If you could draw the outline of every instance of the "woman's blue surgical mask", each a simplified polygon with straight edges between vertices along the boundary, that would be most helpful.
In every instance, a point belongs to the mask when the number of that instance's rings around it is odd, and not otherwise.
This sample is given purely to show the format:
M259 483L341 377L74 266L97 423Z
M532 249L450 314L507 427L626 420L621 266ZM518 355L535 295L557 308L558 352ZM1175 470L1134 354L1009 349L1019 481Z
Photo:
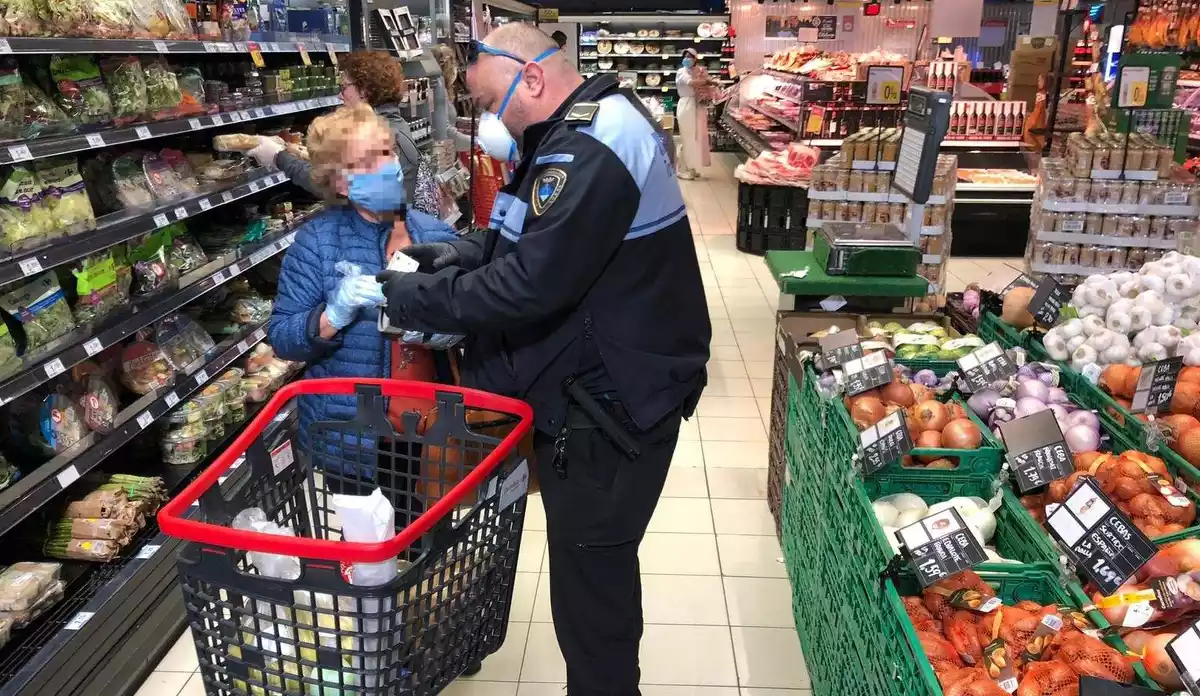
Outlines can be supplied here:
M397 160L386 163L373 172L360 174L349 174L348 179L348 197L353 203L370 212L377 214L398 211L406 205L406 196L402 171Z

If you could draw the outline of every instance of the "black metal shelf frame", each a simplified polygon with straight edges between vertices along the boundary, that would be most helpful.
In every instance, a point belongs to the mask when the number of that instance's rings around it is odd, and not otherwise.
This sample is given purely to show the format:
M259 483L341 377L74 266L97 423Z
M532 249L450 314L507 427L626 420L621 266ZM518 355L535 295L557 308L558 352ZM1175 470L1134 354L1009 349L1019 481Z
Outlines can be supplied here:
M0 164L7 164L139 142L149 139L177 135L244 122L270 118L336 106L343 102L338 96L323 97L293 101L257 108L143 124L33 141L0 147Z

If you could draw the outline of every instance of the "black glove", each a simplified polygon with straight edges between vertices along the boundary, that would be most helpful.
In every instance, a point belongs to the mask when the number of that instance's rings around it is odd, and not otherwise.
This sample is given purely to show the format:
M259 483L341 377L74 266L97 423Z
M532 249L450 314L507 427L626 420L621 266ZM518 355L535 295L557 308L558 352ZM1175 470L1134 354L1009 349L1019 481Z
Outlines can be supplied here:
M435 243L418 244L402 249L402 253L418 262L420 272L435 272L449 266L458 265L461 261L460 253L453 244L445 242L433 242Z

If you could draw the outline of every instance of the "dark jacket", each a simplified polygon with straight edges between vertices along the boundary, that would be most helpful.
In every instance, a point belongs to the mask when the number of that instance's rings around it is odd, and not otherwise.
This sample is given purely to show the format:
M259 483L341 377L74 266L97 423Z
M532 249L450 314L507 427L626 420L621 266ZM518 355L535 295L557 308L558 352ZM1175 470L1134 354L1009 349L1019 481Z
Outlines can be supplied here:
M711 330L698 261L682 195L673 168L671 138L660 130L635 96L606 75L587 80L549 120L529 126L524 133L524 154L511 183L499 193L487 229L456 242L463 264L430 274L409 273L388 282L388 314L392 322L419 329L465 334L472 337L465 358L464 380L479 388L527 399L535 409L535 426L544 432L556 433L562 426L567 404L562 385L568 377L584 377L591 392L614 392L641 429L648 429L683 404L693 402L705 383Z
M375 112L387 120L392 130L395 140L394 149L399 159L403 175L407 202L411 205L415 200L415 192L421 155L420 151L411 135L411 130L398 105L381 105L374 108ZM317 197L325 195L313 185L311 178L311 165L307 160L286 151L282 151L276 155L275 164L292 182Z
M268 340L280 358L307 362L306 377L388 377L390 369L390 344L377 329L378 310L361 310L357 318L329 341L319 336L319 320L327 300L342 277L333 267L337 261L347 261L359 265L365 274L376 273L384 267L384 254L391 223L374 223L363 219L353 207L344 206L329 210L303 226L298 232L283 261L274 308L268 324ZM355 414L355 397L321 396L304 396L299 403L300 437L304 440L308 424L320 420L345 420ZM453 229L437 219L416 211L409 211L405 220L414 244L455 240Z

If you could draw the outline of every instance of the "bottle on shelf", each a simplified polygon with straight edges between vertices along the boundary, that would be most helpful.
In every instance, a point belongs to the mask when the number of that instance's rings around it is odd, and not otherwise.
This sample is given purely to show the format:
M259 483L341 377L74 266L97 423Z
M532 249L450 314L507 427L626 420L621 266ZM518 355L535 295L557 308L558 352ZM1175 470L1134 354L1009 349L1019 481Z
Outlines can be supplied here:
M966 106L969 111L965 135L969 138L973 138L977 135L978 127L977 113L975 104L969 103Z
M961 103L952 103L951 115L948 130L949 133L952 137L957 135L959 126L960 125Z

